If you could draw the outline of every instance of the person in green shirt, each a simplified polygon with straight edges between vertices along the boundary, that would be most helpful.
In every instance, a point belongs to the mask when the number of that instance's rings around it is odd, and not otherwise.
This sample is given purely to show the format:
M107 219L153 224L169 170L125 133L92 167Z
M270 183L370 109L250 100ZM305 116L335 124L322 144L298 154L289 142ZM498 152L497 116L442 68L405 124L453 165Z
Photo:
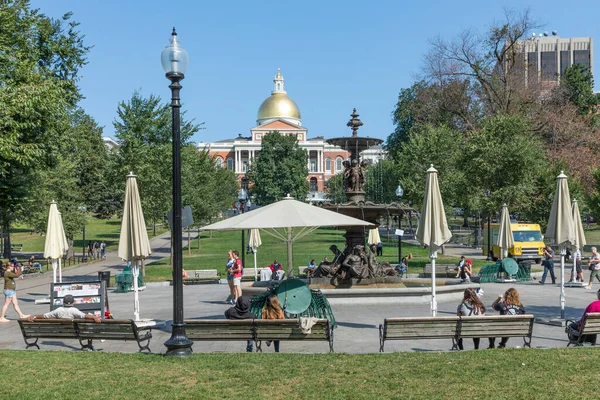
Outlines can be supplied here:
M15 272L15 267L13 263L9 261L6 266L6 269L4 275L4 287L5 303L2 309L0 317L0 322L8 322L10 321L4 317L9 306L12 302L14 310L19 314L19 318L26 318L30 316L22 313L20 309L18 304L18 300L16 294L16 287L15 278L17 278L21 275L21 271Z

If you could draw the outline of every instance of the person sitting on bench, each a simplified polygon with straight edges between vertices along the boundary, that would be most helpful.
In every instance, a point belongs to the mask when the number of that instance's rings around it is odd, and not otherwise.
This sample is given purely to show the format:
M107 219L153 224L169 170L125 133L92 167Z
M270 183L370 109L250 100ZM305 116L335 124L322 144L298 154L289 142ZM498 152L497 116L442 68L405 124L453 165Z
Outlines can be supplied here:
M93 319L97 323L101 322L101 318L97 316L84 313L74 307L74 297L70 294L63 297L63 306L44 314L28 316L27 320L31 322L37 319L50 319L54 318L63 319L72 319L76 318L87 319Z
M272 278L270 279L277 280L282 280L285 274L281 266L276 259L268 268L270 269L272 273Z
M583 320L586 314L591 313L596 313L600 312L600 289L597 293L597 299L589 304L584 311L582 316L580 320L572 323L568 326L573 330L580 331ZM596 345L596 339L597 335L594 334L590 335L586 335L582 338L581 342L588 342L592 344L592 345Z

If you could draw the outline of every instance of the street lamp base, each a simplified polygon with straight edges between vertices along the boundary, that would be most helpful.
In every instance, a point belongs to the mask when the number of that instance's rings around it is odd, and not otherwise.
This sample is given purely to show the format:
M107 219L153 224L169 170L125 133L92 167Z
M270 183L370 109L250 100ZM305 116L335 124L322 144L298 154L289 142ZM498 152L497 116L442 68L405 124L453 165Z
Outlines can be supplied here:
M168 356L187 357L191 356L193 352L192 348L193 342L185 336L183 325L178 327L172 325L172 337L163 344L167 347L167 351L165 354Z

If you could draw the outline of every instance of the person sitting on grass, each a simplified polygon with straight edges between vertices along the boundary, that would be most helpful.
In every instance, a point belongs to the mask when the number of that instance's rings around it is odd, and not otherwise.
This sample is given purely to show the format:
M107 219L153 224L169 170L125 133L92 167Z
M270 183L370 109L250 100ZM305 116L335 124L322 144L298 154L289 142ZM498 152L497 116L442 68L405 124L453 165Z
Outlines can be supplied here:
M407 273L408 264L408 260L406 256L404 256L401 261L396 267L397 272L402 278L406 272Z
M51 319L55 318L60 319L73 319L77 318L84 319L91 319L97 323L101 322L101 318L97 316L84 313L76 308L74 306L74 297L68 293L63 299L63 306L60 307L50 312L38 315L33 315L28 317L27 320L31 322L37 319Z

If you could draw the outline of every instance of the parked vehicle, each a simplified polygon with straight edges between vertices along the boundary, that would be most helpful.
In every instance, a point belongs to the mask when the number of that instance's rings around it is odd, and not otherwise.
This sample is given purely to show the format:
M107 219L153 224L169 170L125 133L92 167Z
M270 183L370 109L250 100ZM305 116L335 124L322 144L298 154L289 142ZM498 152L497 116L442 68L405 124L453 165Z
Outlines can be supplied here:
M543 256L543 251L545 246L541 229L539 224L517 223L511 223L511 228L513 232L514 246L508 249L508 253L512 255L517 262L524 260L533 260L539 264ZM491 258L495 261L501 256L501 250L497 244L499 225L498 223L490 223L491 231L489 235L490 244ZM488 223L483 225L483 255L488 255Z

